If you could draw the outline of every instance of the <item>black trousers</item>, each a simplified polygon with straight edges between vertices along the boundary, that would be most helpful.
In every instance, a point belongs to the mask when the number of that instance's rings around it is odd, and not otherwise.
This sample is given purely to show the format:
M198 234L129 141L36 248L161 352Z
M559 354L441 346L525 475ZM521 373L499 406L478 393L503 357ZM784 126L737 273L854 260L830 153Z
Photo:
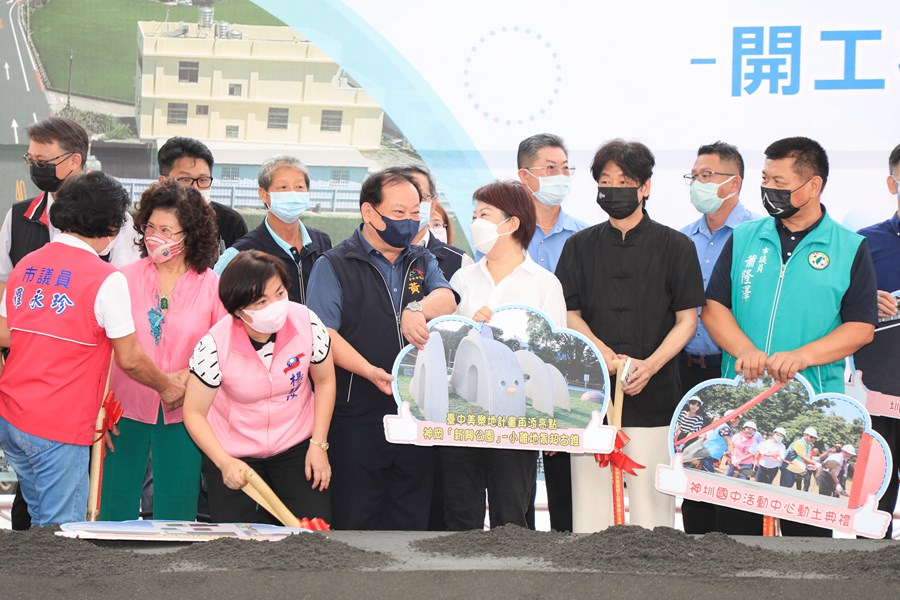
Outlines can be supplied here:
M878 509L892 515L896 508L898 496L898 478L897 471L900 460L900 422L894 418L879 416L872 416L873 429L883 436L893 457L894 462L893 471L890 476L886 490L878 504ZM892 539L893 531L893 519L891 519L884 539Z
M441 457L444 479L444 492L445 522L448 530L453 531L480 529L484 527L485 505L485 490L488 496L489 514L491 528L509 524L527 527L526 516L537 466L537 452L524 450L453 447L441 447L437 449Z
M572 532L572 483L570 454L563 452L559 452L551 456L543 453L543 462L551 529L555 531Z
M357 422L353 419L333 419L329 437L329 455L333 472L331 488L332 525L335 529L350 530L426 530L429 522L434 469L434 448L387 443L382 422Z
M312 483L305 478L305 459L309 444L307 440L276 455L266 458L241 457L272 489L298 519L318 517L331 524L330 494L328 490L322 492L311 488ZM221 472L205 455L202 462L202 469L206 478L211 521L215 523L228 523L235 522L280 524L277 518L267 512L241 490L233 490L224 485Z
M682 504L682 519L685 532L691 534L703 534L721 530L717 528L717 507L711 504L685 499ZM721 376L721 369L719 365L702 367L696 363L689 365L682 354L679 358L679 368L683 395L687 394L693 387L706 380L717 378Z
M30 514L26 503L22 494L20 486L17 485L13 503L11 510L11 529L23 531L30 529L32 523Z

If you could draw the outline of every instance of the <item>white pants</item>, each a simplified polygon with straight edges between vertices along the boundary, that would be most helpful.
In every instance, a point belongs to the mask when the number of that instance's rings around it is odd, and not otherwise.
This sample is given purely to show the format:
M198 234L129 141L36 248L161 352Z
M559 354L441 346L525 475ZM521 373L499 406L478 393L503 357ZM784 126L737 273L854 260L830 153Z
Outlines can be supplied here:
M675 496L659 493L655 488L656 465L670 463L668 434L669 426L652 428L624 427L623 431L631 440L623 449L628 456L646 468L637 470L637 477L624 473L629 506L629 524L651 529L658 526L674 527L675 505ZM573 503L573 533L590 533L600 531L613 525L612 496L612 481L610 467L599 468L593 454L572 454L571 459Z

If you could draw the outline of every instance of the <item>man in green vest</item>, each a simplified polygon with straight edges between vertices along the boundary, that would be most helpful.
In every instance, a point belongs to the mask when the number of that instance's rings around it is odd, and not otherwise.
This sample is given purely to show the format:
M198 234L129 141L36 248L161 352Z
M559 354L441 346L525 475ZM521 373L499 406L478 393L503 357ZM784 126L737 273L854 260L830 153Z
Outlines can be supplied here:
M722 377L733 378L740 374L748 381L755 381L766 373L780 383L789 383L798 373L803 374L817 393L844 391L843 374L845 358L872 340L876 321L877 291L875 272L865 239L833 221L820 201L828 177L828 158L822 146L809 138L797 137L778 140L766 148L761 190L762 204L770 216L739 225L721 253L706 290L707 302L701 319L716 343L723 349ZM831 531L782 520L783 535L830 536ZM758 519L761 534L761 517L742 512L747 519Z

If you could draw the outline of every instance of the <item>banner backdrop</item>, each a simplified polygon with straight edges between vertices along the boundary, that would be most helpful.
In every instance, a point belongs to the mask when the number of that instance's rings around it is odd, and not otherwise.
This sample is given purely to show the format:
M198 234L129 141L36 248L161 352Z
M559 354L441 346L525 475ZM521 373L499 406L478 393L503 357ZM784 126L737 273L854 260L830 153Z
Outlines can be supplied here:
M762 215L758 189L765 146L779 138L804 134L821 142L830 155L832 171L823 198L832 215L854 229L881 219L897 208L884 186L889 151L899 142L900 14L891 0L872 0L850 12L840 0L760 1L751 3L648 0L640 3L599 2L473 1L408 3L400 0L255 0L260 5L321 47L376 99L433 170L443 193L466 223L473 190L492 179L515 177L515 151L520 140L544 130L562 135L570 148L570 163L578 168L565 209L591 224L606 219L594 202L596 185L588 171L593 152L603 142L617 136L644 142L656 153L657 163L648 207L655 219L679 227L697 218L680 175L690 171L698 146L721 139L739 146L747 165L742 201Z

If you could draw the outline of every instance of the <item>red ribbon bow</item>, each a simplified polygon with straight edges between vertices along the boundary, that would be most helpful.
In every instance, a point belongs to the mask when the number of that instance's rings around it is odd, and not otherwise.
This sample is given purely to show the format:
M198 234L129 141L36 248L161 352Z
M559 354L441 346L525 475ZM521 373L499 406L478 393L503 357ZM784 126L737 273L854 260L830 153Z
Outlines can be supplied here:
M102 430L94 430L97 436L94 440L95 443L103 439L105 431L111 430L119 421L123 415L123 409L120 402L115 399L115 392L109 391L102 405L106 412Z
M622 430L618 430L617 433L613 452L605 454L594 454L595 459L598 463L599 468L603 468L612 465L632 475L638 475L634 470L646 468L632 459L622 452L622 448L629 443L630 439Z
M329 531L330 527L328 523L322 519L317 517L311 520L305 517L299 520L298 527L315 531Z

